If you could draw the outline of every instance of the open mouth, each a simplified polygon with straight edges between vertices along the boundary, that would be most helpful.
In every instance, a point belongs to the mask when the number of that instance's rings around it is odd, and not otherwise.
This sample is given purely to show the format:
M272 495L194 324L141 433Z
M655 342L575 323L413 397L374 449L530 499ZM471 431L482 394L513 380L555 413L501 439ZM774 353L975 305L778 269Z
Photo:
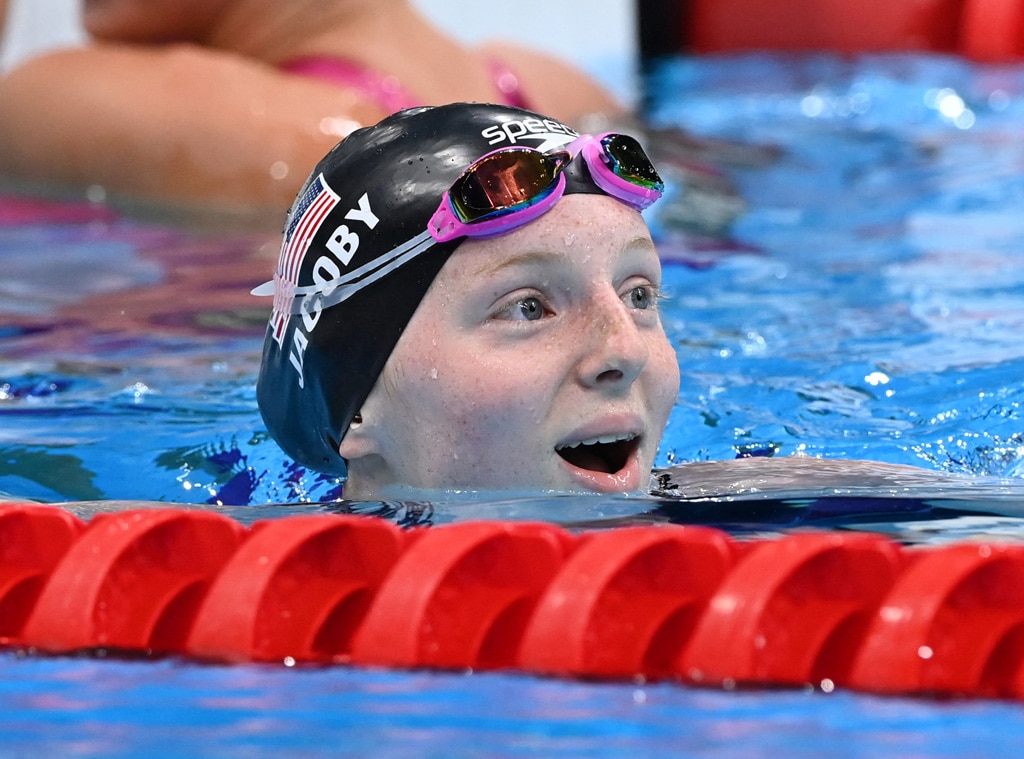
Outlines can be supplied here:
M555 451L571 465L580 469L613 474L618 472L625 467L631 456L639 446L639 436L633 433L603 436L580 441L569 445L558 446Z

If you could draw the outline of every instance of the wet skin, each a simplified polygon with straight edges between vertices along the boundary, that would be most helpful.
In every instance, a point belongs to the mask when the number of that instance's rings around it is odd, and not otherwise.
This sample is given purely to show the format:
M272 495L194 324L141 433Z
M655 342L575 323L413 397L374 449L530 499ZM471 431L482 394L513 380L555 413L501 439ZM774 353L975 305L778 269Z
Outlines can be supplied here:
M677 359L661 325L657 304L661 264L641 214L606 195L567 195L546 215L504 236L463 242L443 268L414 315L362 410L362 421L349 431L340 447L351 472L345 495L350 498L392 497L427 490L545 491L617 493L645 491L658 445L680 385Z

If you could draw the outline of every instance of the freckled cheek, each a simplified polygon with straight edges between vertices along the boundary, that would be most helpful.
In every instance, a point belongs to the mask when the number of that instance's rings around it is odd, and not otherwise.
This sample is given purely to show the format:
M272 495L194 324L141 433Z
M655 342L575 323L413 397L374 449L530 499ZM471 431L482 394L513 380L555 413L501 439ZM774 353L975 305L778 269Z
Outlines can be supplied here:
M446 426L457 431L464 441L483 441L496 435L505 436L516 430L531 429L543 419L539 391L517 367L504 366L500 367L472 366L461 372L448 383L438 380L444 387L436 399L439 409L446 417Z
M651 349L651 359L647 365L648 374L661 405L670 411L677 397L680 384L680 374L677 356L667 338L661 338Z
M444 409L449 414L468 415L475 413L487 413L488 409L508 406L522 389L508 367L496 369L466 361L451 363L427 361L406 375L410 395L421 399L429 405Z
M470 397L448 398L444 407L434 411L439 414L431 426L430 455L446 462L445 466L463 469L468 467L474 471L473 477L478 483L491 481L494 470L503 471L507 462L511 462L523 448L523 440L529 439L536 426L532 418L518 413L508 406L499 404L496 398L485 399L487 403L477 402Z

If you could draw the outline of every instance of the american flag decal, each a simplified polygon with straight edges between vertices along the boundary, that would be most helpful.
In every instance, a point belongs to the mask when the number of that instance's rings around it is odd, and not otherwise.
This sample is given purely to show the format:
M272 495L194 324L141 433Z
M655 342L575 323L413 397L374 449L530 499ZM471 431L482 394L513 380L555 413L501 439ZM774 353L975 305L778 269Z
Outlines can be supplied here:
M272 321L274 339L281 345L283 340L299 275L305 255L315 235L326 217L339 201L339 197L326 183L321 173L309 185L296 204L285 233L275 280L275 291Z

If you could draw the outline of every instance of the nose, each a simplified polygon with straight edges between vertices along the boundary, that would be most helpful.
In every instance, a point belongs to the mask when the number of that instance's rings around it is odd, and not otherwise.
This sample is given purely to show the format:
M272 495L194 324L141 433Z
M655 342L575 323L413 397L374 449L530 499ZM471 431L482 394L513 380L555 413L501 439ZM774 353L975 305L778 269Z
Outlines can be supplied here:
M583 327L585 332L577 337L581 354L578 364L579 380L586 387L611 390L629 387L637 378L647 364L650 352L645 336L631 311L613 290L594 298L590 304Z

